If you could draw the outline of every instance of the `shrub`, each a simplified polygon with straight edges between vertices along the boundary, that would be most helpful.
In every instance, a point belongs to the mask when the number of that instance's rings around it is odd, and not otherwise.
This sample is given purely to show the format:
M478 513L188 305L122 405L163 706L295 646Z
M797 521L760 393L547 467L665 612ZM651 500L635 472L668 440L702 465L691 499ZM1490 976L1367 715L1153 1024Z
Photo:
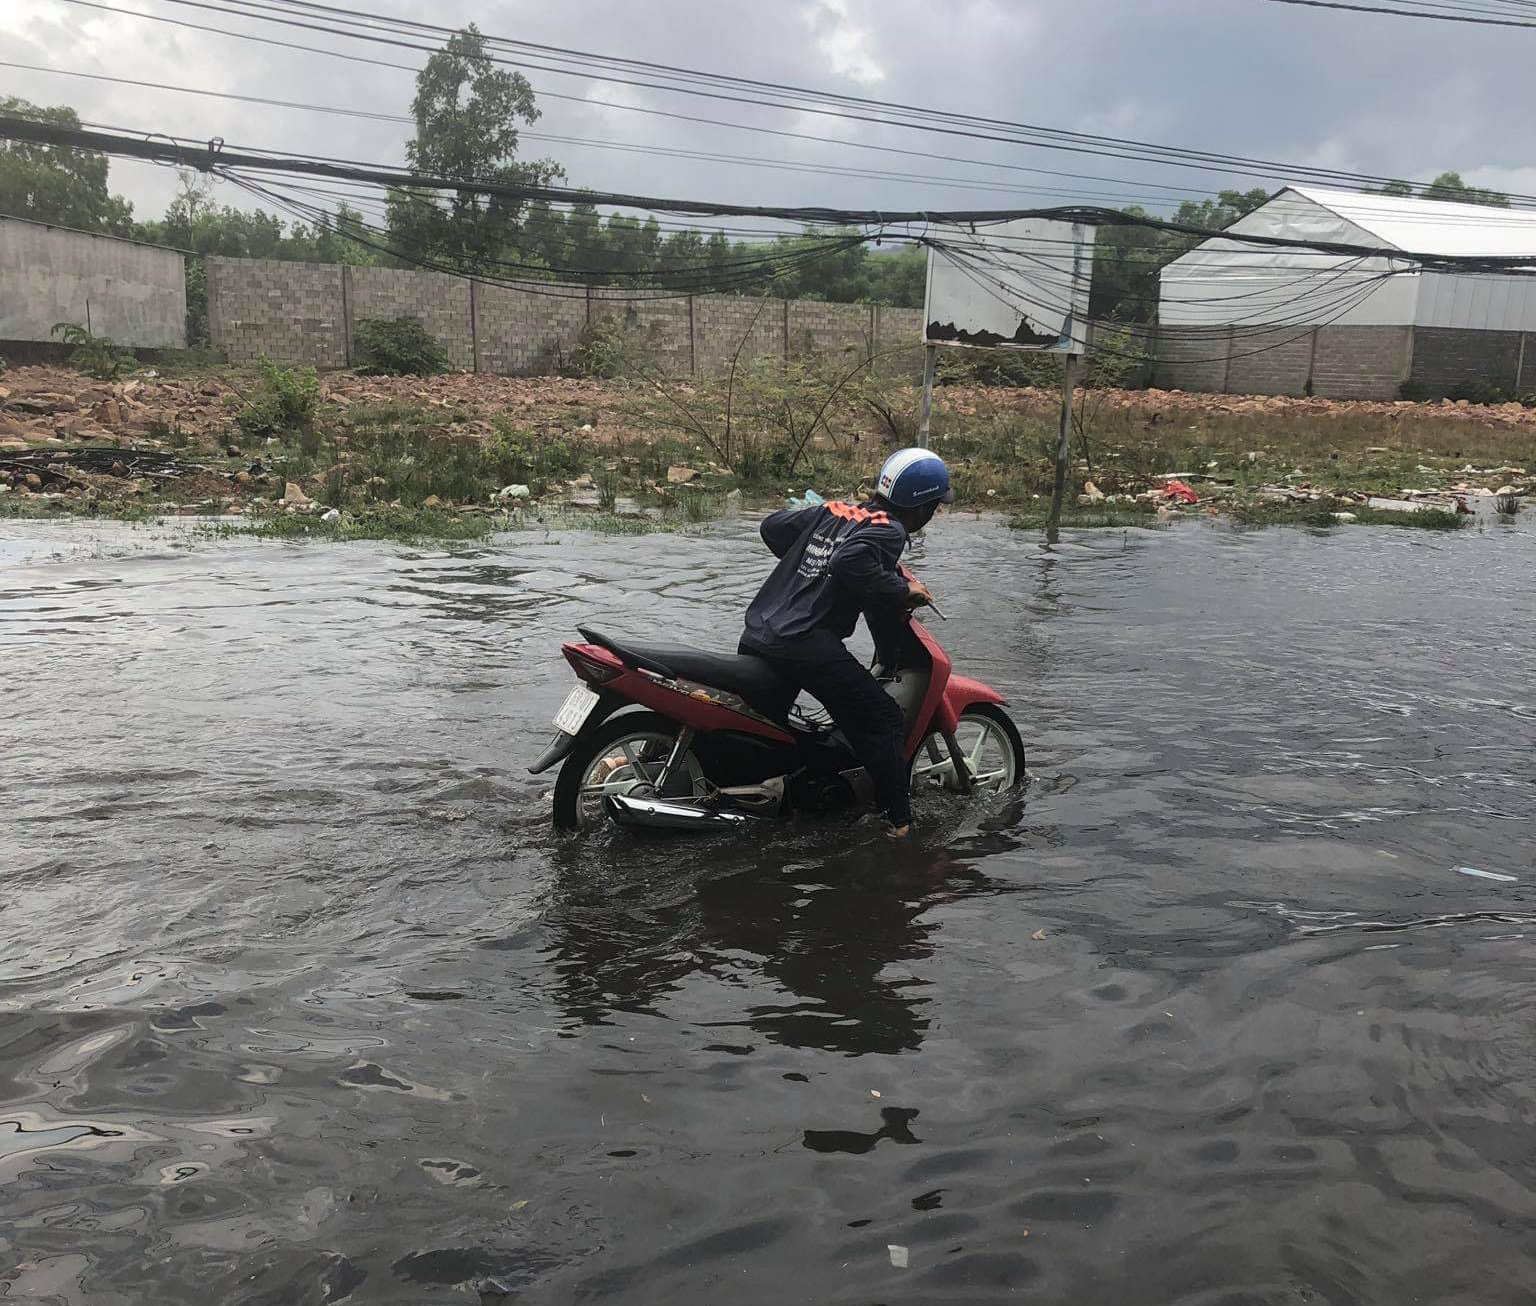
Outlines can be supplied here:
M59 322L54 325L51 333L75 350L70 357L70 365L98 380L115 380L126 370L134 365L136 360L131 350L117 345L110 337L94 334L79 323Z
M354 338L355 371L363 375L436 375L451 370L450 359L440 343L416 318L398 317L390 320L366 319L359 323Z
M629 336L622 325L614 319L604 319L584 325L568 360L563 360L559 370L562 375L593 379L613 379L621 376L628 370Z
M236 418L237 425L246 436L263 437L307 430L313 422L318 401L319 381L314 367L282 368L264 356L258 363L262 386L254 397L246 399Z

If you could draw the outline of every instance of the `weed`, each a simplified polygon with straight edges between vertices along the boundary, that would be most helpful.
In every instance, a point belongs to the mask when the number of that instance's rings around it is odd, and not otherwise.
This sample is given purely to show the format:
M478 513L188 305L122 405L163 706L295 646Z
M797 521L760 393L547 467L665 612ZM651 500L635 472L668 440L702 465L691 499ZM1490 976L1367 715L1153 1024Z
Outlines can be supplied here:
M397 317L391 320L365 319L359 323L354 338L355 370L362 375L431 375L449 372L452 363L443 347L417 318Z
M59 322L52 327L51 334L60 338L62 343L73 348L69 363L78 370L98 380L115 380L136 364L136 358L130 349L117 345L110 337L94 334L79 323Z
M314 367L284 368L263 356L258 363L261 385L254 397L245 399L236 417L237 424L245 435L252 437L275 436L308 430L312 426L318 402L319 382Z

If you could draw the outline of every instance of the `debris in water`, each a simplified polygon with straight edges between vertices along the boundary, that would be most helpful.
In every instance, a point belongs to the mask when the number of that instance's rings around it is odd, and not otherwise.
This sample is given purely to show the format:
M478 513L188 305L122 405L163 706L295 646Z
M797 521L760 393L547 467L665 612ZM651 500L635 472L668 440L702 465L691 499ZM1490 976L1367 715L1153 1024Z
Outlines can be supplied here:
M1489 871L1467 866L1459 866L1454 869L1459 873L1473 877L1508 883L1518 883L1518 876Z
M820 506L826 500L814 490L808 488L803 498L790 497L787 501L790 507L802 509L808 507Z
M1199 498L1195 491L1185 482L1179 479L1168 479L1163 488L1163 497L1171 499L1175 499L1188 504L1198 504Z
M1036 941L1044 941L1047 937L1045 930L1042 928L1033 932L1030 937Z
M891 1265L896 1268L908 1268L909 1262L909 1249L905 1246L893 1244L888 1244L888 1251Z

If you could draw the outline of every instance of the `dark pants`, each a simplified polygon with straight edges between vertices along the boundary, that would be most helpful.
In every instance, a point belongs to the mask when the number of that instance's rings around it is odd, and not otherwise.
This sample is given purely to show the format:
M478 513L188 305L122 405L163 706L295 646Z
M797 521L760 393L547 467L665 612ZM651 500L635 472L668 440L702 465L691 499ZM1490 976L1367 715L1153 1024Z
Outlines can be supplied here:
M901 709L871 674L839 641L809 641L803 656L787 656L782 652L767 653L743 639L739 652L768 660L785 683L810 694L824 706L872 780L877 802L894 825L907 825L911 818L908 768L904 752L906 728Z

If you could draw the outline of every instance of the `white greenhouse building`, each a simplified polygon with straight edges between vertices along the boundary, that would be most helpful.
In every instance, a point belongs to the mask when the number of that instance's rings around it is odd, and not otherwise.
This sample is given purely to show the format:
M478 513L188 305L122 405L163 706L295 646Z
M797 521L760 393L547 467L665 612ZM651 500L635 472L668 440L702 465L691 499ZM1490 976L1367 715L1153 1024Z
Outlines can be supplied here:
M1156 383L1168 388L1214 392L1384 399L1458 397L1497 399L1536 389L1536 275L1427 271L1413 256L1529 257L1536 272L1536 212L1309 187L1284 189L1226 230L1244 235L1271 235L1402 251L1402 257L1356 257L1302 249L1263 247L1223 238L1209 239L1161 270Z

